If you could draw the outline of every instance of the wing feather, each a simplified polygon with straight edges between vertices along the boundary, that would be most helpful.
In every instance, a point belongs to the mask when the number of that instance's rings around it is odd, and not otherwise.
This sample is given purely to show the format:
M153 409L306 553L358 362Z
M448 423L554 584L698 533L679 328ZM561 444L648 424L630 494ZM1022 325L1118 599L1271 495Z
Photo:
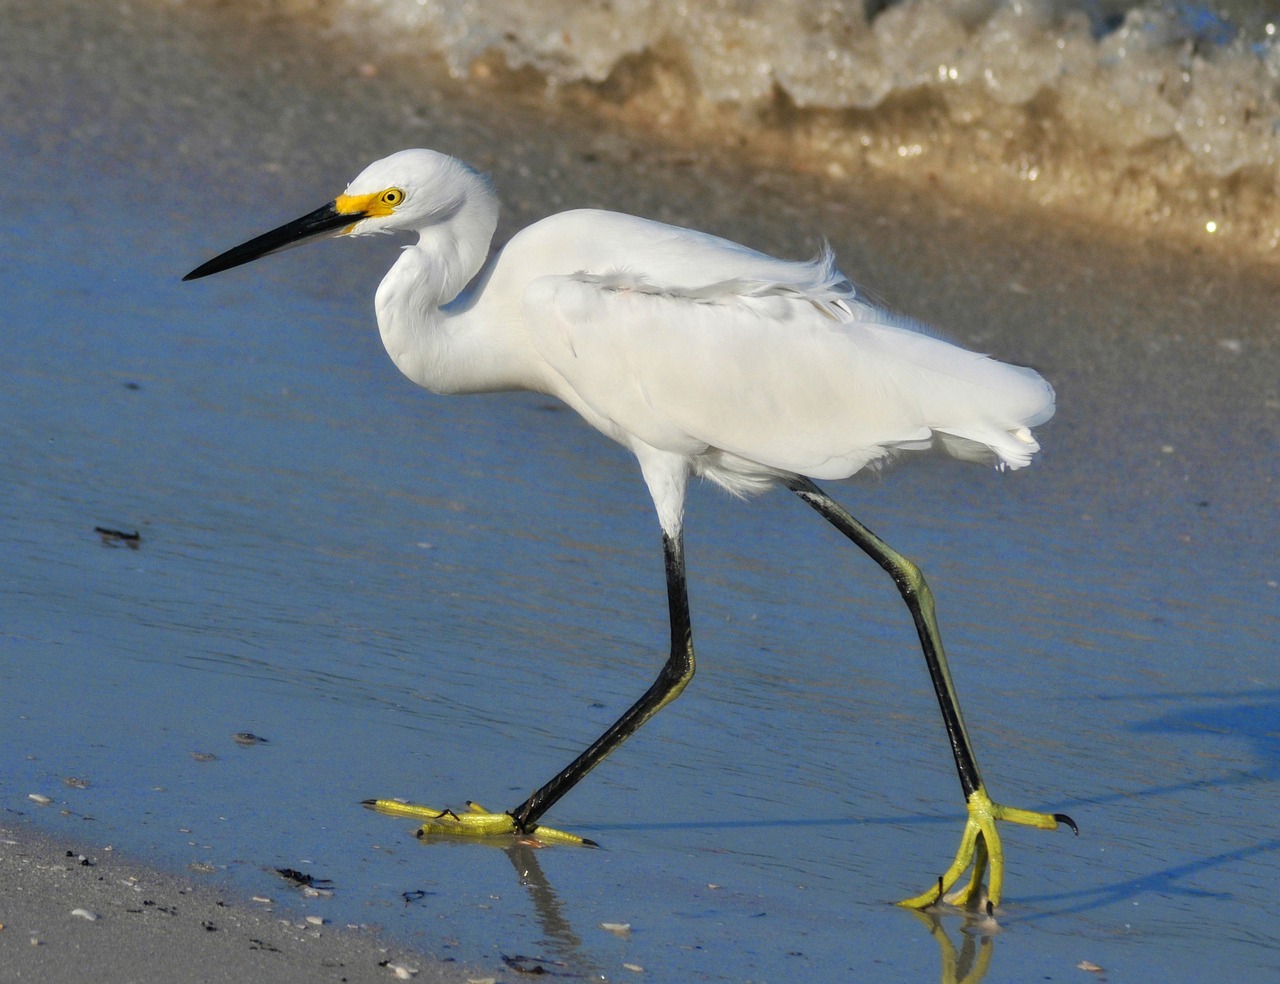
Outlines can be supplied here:
M817 478L843 478L895 451L936 447L960 457L993 460L1013 468L1027 464L1038 447L1028 429L1052 416L1053 391L1033 370L1005 365L918 331L912 325L859 300L826 251L810 264L773 261L769 278L746 276L686 287L662 286L626 270L540 278L525 291L524 311L533 342L564 384L559 394L597 427L626 444L631 436L655 448L695 457L695 468L732 489L749 488L783 474L802 474Z

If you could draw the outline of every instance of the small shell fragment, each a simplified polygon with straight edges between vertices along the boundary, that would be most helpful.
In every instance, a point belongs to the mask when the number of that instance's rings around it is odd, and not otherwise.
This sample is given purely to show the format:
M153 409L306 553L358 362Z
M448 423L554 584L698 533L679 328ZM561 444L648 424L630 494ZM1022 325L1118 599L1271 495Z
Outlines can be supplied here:
M631 963L622 963L623 968L634 973L643 973L645 972L643 967L637 964Z
M621 937L628 937L631 933L631 924L627 923L604 922L600 924L600 928L608 932Z
M392 970L397 979L408 980L420 972L417 968L413 968L403 964L388 964L388 969Z
M96 913L84 908L75 908L69 913L73 916L79 917L91 922L100 920L100 916Z
M307 915L304 920L309 924L315 926L323 926L326 922L325 918L317 915Z
M1099 973L1103 972L1104 968L1097 964L1087 960L1081 960L1076 966L1077 969L1093 973Z
M332 898L334 893L331 889L319 889L312 886L304 886L301 890L301 895L305 898Z
M51 804L53 800L49 797L38 793L28 794L28 799L39 805L46 806Z

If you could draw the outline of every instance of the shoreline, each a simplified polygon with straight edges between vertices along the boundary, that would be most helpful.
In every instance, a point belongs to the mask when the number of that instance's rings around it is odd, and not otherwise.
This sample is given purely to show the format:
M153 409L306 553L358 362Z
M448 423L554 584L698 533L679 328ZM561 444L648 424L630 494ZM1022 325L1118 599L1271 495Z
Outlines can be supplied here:
M101 846L61 839L36 829L31 820L0 819L0 960L6 980L195 981L351 982L412 979L426 984L498 980L493 974L389 944L374 927L333 924L317 915L308 916L277 896L263 902L243 898Z

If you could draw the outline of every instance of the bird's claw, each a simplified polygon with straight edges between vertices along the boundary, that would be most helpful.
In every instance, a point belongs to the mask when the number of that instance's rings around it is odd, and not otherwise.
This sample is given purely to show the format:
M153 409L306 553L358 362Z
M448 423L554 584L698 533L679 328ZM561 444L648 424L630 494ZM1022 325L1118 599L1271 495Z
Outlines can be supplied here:
M924 909L943 902L970 910L985 910L989 917L1000 902L1004 873L1004 856L996 822L1008 822L1043 829L1055 829L1061 824L1070 827L1078 836L1078 827L1070 817L1064 814L1049 814L1007 807L992 801L981 786L969 797L967 804L968 816L955 861L929 890L897 904L914 909ZM972 872L968 881L964 886L947 894L971 866ZM990 868L989 887L984 891L983 876Z
M406 817L422 822L417 834L418 838L437 837L456 837L472 839L483 839L507 837L528 837L541 843L596 846L595 842L571 833L540 825L532 825L527 829L520 827L510 813L493 813L468 800L466 812L456 813L449 809L440 809L388 799L364 800L365 805L378 812L393 816Z

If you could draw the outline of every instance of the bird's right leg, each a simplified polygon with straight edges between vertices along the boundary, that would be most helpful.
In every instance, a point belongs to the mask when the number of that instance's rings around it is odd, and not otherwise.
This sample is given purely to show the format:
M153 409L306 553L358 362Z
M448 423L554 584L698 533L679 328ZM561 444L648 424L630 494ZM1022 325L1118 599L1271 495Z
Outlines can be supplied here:
M936 621L932 594L918 566L888 545L806 477L796 477L787 486L880 565L892 577L915 622L920 643L939 704L966 803L968 817L955 859L933 888L898 904L919 910L944 900L967 906L978 906L982 899L982 878L989 866L990 878L986 899L988 913L999 903L1003 886L1004 856L996 822L1005 822L1045 829L1055 829L1062 823L1078 833L1075 823L1065 814L1051 814L1008 807L993 801L987 794L965 726ZM945 895L969 868L971 873L968 883L951 895Z
M687 595L682 533L664 534L663 541L671 631L671 652L658 677L644 695L579 756L516 808L504 813L491 813L471 802L463 813L402 803L395 800L368 800L364 804L380 812L422 820L419 836L442 835L486 837L526 833L548 841L567 843L592 843L576 836L540 825L537 820L588 773L655 714L678 696L692 678L696 668Z

